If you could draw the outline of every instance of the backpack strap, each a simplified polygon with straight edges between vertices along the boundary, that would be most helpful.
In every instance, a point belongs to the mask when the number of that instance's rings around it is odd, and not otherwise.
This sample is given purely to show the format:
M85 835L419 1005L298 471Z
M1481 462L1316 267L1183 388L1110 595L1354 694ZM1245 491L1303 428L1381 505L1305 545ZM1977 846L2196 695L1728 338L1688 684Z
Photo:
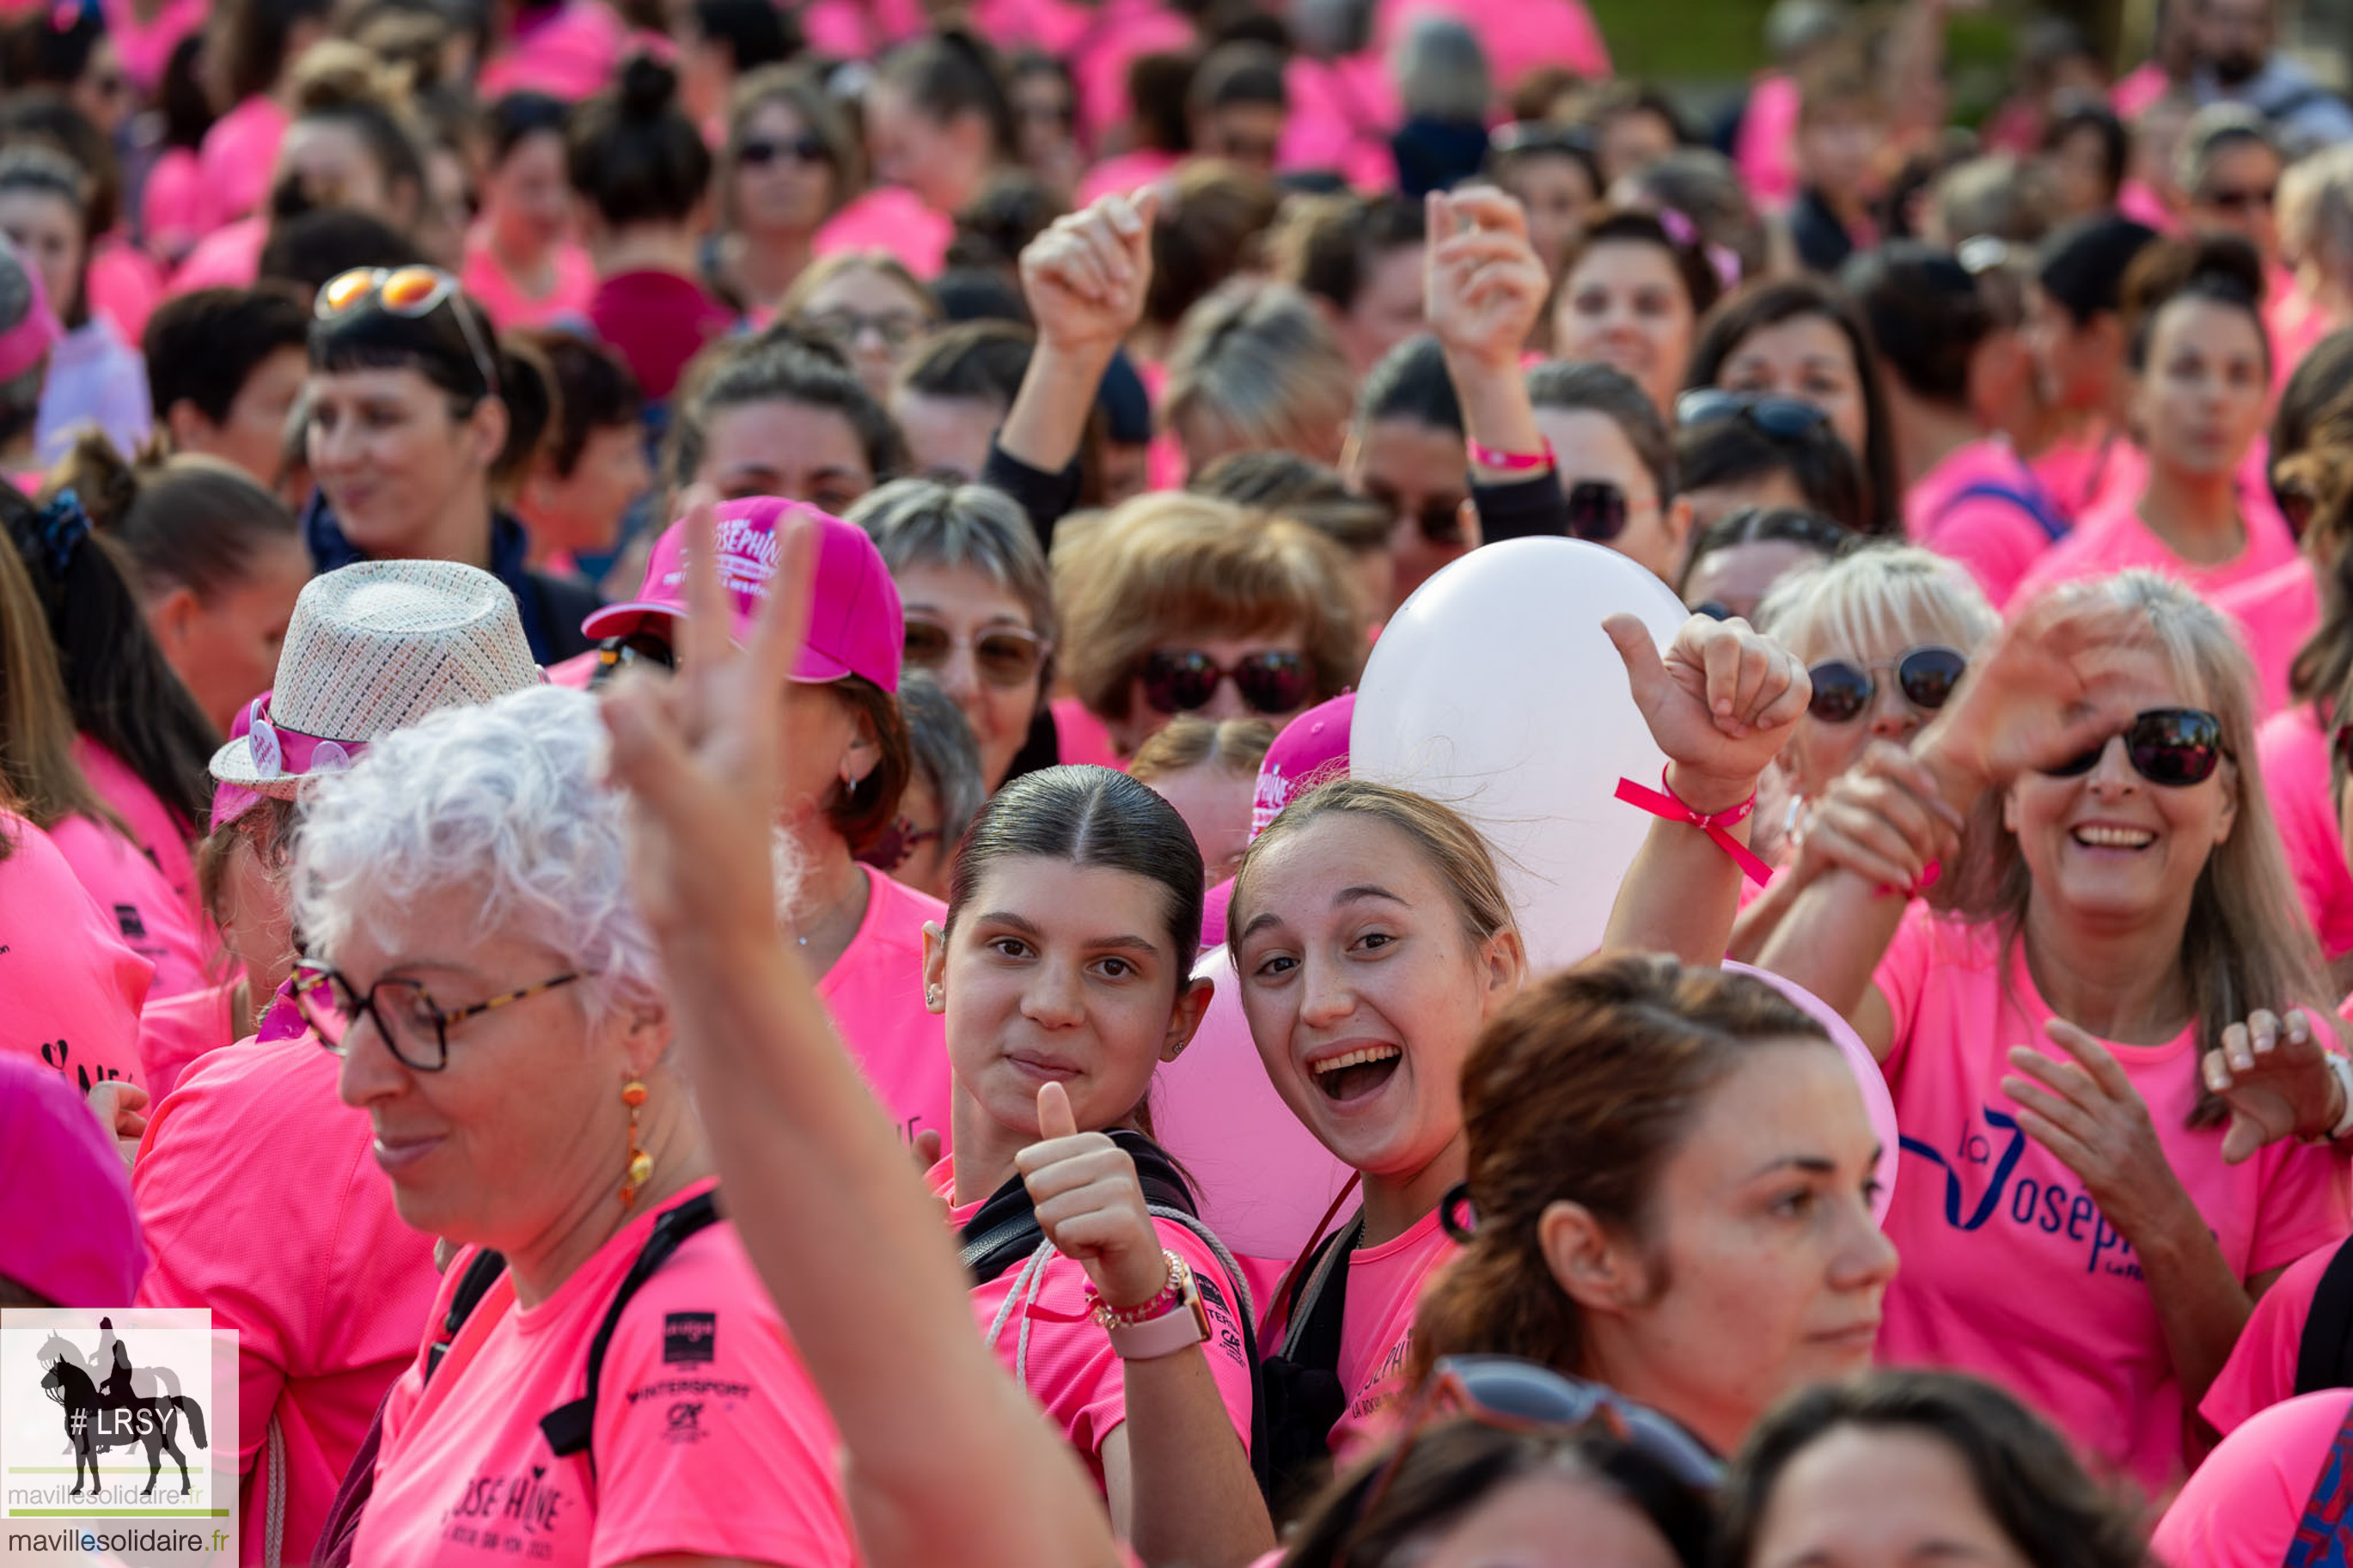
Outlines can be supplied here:
M634 1296L687 1239L719 1220L716 1190L705 1192L666 1211L657 1222L615 1295L589 1347L585 1394L545 1415L539 1425L556 1456L584 1455L593 1481L596 1474L592 1438L603 1361L621 1317Z
M2294 1393L2299 1394L2353 1385L2353 1240L2340 1245L2318 1282L2299 1343Z
M442 1323L441 1333L427 1346L422 1381L429 1383L463 1325L504 1270L507 1263L501 1253L486 1250L476 1253L460 1277Z
M2044 532L2048 541L2055 542L2069 533L2069 526L2049 497L2033 489L2015 487L2000 481L1986 480L1968 485L1950 497L1938 513L1939 520L1962 504L1975 500L1993 500L2003 502L2027 513Z
M1211 1253L1222 1269L1237 1298L1229 1307L1239 1321L1244 1359L1250 1373L1251 1421L1250 1453L1254 1475L1263 1496L1270 1483L1271 1474L1262 1369L1254 1325L1255 1310L1247 1279L1227 1247L1212 1230L1191 1213L1155 1202L1146 1204L1151 1215L1183 1226Z

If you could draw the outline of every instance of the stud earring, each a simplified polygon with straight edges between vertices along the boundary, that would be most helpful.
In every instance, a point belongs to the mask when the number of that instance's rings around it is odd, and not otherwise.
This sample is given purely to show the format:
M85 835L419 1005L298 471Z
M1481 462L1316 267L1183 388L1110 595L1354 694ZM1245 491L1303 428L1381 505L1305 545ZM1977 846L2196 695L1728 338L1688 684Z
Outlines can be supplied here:
M628 1156L624 1180L618 1194L621 1205L626 1212L633 1205L637 1194L649 1180L652 1171L652 1160L638 1142L640 1111L648 1098L648 1091L641 1080L632 1078L625 1081L621 1094L622 1101L628 1110Z
M943 988L937 984L932 984L926 988L925 996L927 1006L936 1011L943 1005L944 998Z

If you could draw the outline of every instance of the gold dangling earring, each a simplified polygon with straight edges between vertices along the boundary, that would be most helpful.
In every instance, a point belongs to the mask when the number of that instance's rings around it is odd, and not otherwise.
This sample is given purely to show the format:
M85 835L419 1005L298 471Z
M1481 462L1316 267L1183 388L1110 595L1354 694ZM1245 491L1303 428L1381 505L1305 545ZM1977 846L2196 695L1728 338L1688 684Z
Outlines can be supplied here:
M648 1090L640 1080L631 1078L623 1084L621 1100L628 1110L628 1157L624 1181L617 1194L624 1212L632 1206L638 1192L649 1180L652 1171L652 1159L638 1144L639 1112L648 1097Z

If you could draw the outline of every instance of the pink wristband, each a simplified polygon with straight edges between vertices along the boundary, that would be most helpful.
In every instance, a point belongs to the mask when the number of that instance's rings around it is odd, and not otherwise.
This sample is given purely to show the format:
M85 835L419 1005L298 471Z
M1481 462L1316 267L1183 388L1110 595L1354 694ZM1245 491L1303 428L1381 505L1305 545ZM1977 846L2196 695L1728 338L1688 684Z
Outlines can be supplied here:
M1756 809L1756 795L1728 809L1712 814L1701 813L1683 801L1667 785L1666 770L1662 769L1662 786L1657 792L1621 777L1616 791L1616 798L1666 820L1685 822L1704 832L1736 863L1748 879L1761 886L1771 880L1772 869L1755 853L1730 835L1726 828L1745 821Z
M1554 467L1556 459L1548 441L1545 441L1541 451L1535 454L1512 453L1483 446L1473 440L1466 440L1467 456L1474 466L1503 471L1514 472L1531 471Z

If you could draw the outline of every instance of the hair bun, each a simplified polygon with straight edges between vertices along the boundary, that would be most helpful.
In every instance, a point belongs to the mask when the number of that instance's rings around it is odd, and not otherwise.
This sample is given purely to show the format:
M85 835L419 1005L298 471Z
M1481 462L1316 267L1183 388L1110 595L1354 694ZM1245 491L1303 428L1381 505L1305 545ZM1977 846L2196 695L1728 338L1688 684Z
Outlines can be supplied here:
M624 117L643 121L658 118L672 106L677 95L678 77L674 69L649 54L640 53L627 60L622 69L618 85L619 105Z
M2168 239L2147 245L2127 268L2123 287L2123 303L2128 316L2144 320L2176 297L2193 291L2242 299L2259 310L2268 288L2263 258L2251 243L2236 236L2217 234Z

